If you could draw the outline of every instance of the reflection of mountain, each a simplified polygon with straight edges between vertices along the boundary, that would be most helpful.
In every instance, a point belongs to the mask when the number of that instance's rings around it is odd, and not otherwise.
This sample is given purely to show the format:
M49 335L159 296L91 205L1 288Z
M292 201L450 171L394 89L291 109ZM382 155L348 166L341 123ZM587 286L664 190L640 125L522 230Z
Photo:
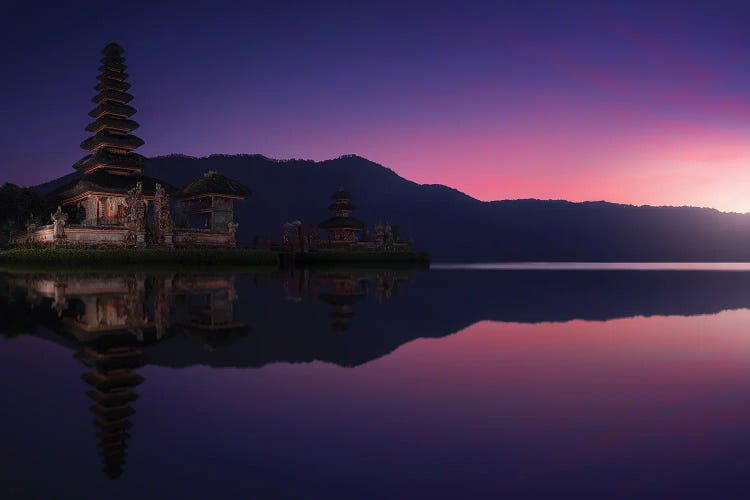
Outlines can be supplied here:
M722 310L750 307L750 273L719 272L553 271L443 271L414 274L403 270L383 271L307 270L278 275L230 276L192 276L184 274L135 278L112 277L86 282L67 278L65 288L62 281L46 278L25 278L19 283L28 290L14 293L14 301L28 294L33 302L47 296L48 305L38 305L36 311L48 310L46 324L59 331L68 333L75 326L79 341L86 339L85 333L96 328L121 328L139 335L148 334L161 341L148 343L145 350L149 363L175 367L192 365L256 367L275 362L305 362L320 360L346 366L358 365L388 354L401 345L420 337L443 337L482 320L517 322L565 321L574 319L601 320L640 315L685 315L715 313ZM67 308L61 322L52 311L51 306ZM74 298L87 287L91 294ZM86 302L86 314L75 312ZM243 325L253 323L252 335ZM92 324L87 328L77 324L82 321Z
M156 363L171 366L205 365L216 366L253 367L275 362L305 362L320 360L347 366L359 365L390 353L401 345L421 337L442 337L459 331L478 321L529 322L565 321L576 319L603 320L642 315L687 315L716 313L722 310L750 307L750 273L702 272L632 272L516 271L488 272L441 271L417 274L401 291L398 297L383 304L373 299L377 289L377 273L371 276L367 289L369 298L353 305L350 330L345 334L337 334L330 328L332 306L303 295L301 302L282 301L277 293L264 293L239 279L238 292L245 307L240 308L240 312L251 311L255 333L239 339L229 348L207 353L176 336L149 348L150 359ZM399 286L388 285L389 290L398 292Z

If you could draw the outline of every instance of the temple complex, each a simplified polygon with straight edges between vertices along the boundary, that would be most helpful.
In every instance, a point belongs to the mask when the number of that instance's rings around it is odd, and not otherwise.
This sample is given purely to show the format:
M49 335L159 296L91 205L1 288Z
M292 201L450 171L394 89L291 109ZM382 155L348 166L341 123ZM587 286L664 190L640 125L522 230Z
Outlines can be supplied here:
M236 246L235 235L238 225L233 218L233 201L245 199L250 191L230 179L210 173L179 191L167 183L142 174L149 161L134 151L145 142L132 133L140 125L131 118L137 112L130 104L133 98L129 91L123 47L111 41L103 50L97 85L93 88L98 92L92 100L95 107L88 114L93 120L85 129L92 134L79 145L90 153L72 166L82 175L79 179L53 193L61 205L51 216L52 224L44 226L29 223L26 234L15 237L14 242L20 245L143 247L148 246ZM197 226L184 225L177 230L172 215L171 197L180 193L180 206L189 218L200 215Z
M327 208L333 215L316 226L312 225L306 233L303 224L298 220L284 224L282 244L277 247L281 252L296 261L314 262L317 257L325 260L345 255L349 259L359 256L387 256L397 258L414 255L412 240L402 240L399 226L379 223L374 226L373 231L369 232L364 223L351 215L356 208L351 202L352 196L342 187L330 196L334 202ZM318 228L328 231L328 239L321 237ZM415 260L422 259L418 256Z
M326 230L330 233L330 243L347 245L357 241L357 235L363 231L364 227L364 223L353 217L352 213L355 209L351 202L351 195L342 187L330 196L335 201L327 208L333 213L332 217L320 223L319 227Z

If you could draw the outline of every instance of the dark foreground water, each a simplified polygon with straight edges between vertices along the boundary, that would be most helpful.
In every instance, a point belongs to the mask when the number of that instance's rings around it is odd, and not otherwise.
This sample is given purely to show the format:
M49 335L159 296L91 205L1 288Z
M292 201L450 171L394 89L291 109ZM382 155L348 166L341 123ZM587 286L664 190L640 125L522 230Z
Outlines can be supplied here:
M740 269L541 269L529 269L349 270L264 274L188 273L85 275L70 272L0 275L0 497L5 498L620 498L746 498L750 497L750 275Z

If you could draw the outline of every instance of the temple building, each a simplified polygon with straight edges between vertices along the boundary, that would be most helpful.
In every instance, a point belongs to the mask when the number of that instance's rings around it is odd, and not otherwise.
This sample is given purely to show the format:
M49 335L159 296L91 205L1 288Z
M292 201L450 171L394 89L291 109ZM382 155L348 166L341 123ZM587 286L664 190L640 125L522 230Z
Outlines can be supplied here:
M246 198L250 191L229 179L214 175L211 180L200 179L182 190L180 201L190 215L206 214L210 222L196 227L184 226L176 232L170 200L178 191L167 183L142 174L149 161L134 151L145 143L133 133L140 125L131 118L137 110L129 104L133 98L129 91L123 47L111 41L103 50L97 85L93 88L98 92L92 100L95 107L88 114L93 120L85 129L92 134L79 145L90 153L73 165L82 177L52 193L61 206L51 216L52 224L39 227L30 223L25 234L15 238L15 244L40 244L60 246L119 246L131 247L158 246L236 246L234 235L238 226L233 219L233 200Z
M342 186L330 197L335 201L327 208L334 213L332 217L320 223L319 227L326 230L330 233L330 238L331 244L340 244L345 245L353 243L358 240L357 236L364 230L364 223L353 217L352 213L355 209L351 202L351 196Z
M94 88L99 92L92 100L96 106L88 115L94 120L85 129L93 134L81 143L81 147L90 153L72 166L84 176L61 193L63 207L74 209L67 212L72 215L71 223L81 225L80 229L71 226L65 231L67 238L83 242L99 243L103 242L145 244L147 229L145 220L151 204L156 202L157 186L173 192L173 188L155 179L141 174L147 163L146 158L133 151L145 142L131 133L140 126L130 118L137 112L129 103L134 97L126 91L130 88L122 47L113 42L103 49L98 83Z
M238 225L234 220L234 202L246 199L250 194L250 190L236 181L220 175L214 171L205 172L204 177L189 184L178 193L177 212L178 227L176 231L176 243L181 244L201 244L235 246L235 235ZM180 226L187 227L185 231Z

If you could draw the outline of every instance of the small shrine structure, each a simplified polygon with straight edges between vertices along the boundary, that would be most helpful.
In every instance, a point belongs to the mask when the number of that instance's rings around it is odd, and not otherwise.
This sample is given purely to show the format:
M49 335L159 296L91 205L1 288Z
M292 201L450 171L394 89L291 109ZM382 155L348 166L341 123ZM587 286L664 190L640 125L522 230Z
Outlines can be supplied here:
M349 245L358 241L357 235L363 231L365 226L363 222L353 217L352 213L356 208L351 202L352 197L342 186L330 197L335 201L327 208L333 213L332 217L320 223L319 227L326 230L330 233L330 243L333 245Z
M177 229L175 235L175 243L184 246L194 245L235 246L235 235L239 225L234 219L234 202L238 200L245 200L250 194L250 190L241 184L214 171L207 171L203 177L187 185L177 195L177 212L178 222L185 227Z

